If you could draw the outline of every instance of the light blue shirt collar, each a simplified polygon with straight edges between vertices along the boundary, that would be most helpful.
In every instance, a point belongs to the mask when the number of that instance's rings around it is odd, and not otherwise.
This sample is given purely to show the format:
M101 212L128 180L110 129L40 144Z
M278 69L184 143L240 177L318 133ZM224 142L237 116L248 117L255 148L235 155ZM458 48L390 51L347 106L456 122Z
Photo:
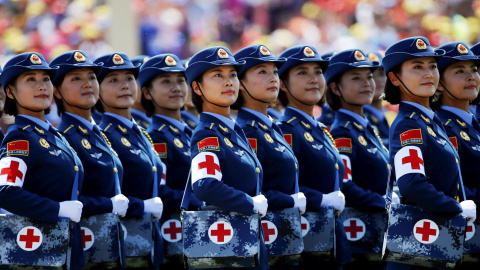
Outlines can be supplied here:
M207 112L201 112L210 115L216 118L220 121L222 122L228 127L232 130L236 129L235 128L235 120L234 120L230 118L230 119L221 115L215 113Z
M259 118L269 126L267 127L271 127L272 126L272 122L271 118L266 115L263 114L257 111L247 108L242 107L241 109L246 111L252 114L253 114Z
M362 117L359 115L351 111L341 108L338 111L346 114L352 117L361 124L363 128L366 128L368 124L368 120L364 117Z
M93 127L95 123L90 122L83 118L83 117L67 112L63 112L66 114L67 114L72 117L78 120L86 126L91 130L93 130Z
M159 117L167 121L171 124L178 129L182 131L185 129L186 125L183 121L181 122L173 118L158 114L155 114L155 116Z
M317 127L319 124L314 118L310 116L306 113L298 109L297 109L289 106L287 107L299 113L305 117L310 123L312 126Z
M134 119L132 117L132 121L131 121L124 117L113 113L105 112L104 115L108 115L117 119L123 123L125 125L131 129L135 123Z
M367 108L369 109L369 112L373 113L376 118L380 120L383 120L385 117L384 112L373 106L369 105L364 105L364 112L366 107Z
M472 125L473 115L469 112L467 112L458 108L447 106L441 106L440 108L444 110L449 111L455 114L461 118L462 120L470 125Z
M402 101L402 103L408 104L417 108L427 115L430 119L434 119L434 117L435 113L430 109L428 109L425 107L417 103L412 102L408 101Z
M30 120L34 122L44 129L48 131L51 124L49 122L43 121L41 119L27 115L20 114L16 116L19 117L23 117Z

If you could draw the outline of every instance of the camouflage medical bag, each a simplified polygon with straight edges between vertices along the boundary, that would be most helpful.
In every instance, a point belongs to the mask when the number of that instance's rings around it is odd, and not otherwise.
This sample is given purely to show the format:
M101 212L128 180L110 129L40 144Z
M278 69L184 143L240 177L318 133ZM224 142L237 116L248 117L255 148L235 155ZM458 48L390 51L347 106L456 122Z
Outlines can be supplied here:
M261 218L261 223L269 261L269 265L294 265L299 263L301 258L301 254L304 248L302 236L301 220L298 208L286 208L288 209L283 209L268 211L267 212L266 216Z
M464 245L463 262L469 262L476 263L480 262L480 220L476 219L473 223L468 221L466 228L466 235Z
M223 210L205 210L203 211L182 211L181 216L183 232L183 247L186 268L222 268L253 267L258 266L259 262L259 214L253 214L248 216L235 212Z
M387 214L386 210L374 212L364 212L351 207L347 207L342 211L341 215L346 234L352 253L352 257L354 261L382 261L382 253L383 241L387 223Z
M180 212L174 212L172 213L163 213L161 220L161 234L163 238L164 248L165 264L173 264L183 266L183 251L182 230L182 226L180 218Z
M335 251L334 252L335 230L335 218L334 208L330 206L322 206L319 212L305 212L301 217L301 224L304 246L304 250L302 256L311 261L334 261L334 257Z
M68 268L70 261L71 248L70 247L70 233L71 223L69 218L59 218L59 222L51 223L37 221L24 217L13 215L0 215L0 265L9 265L8 269L15 269L17 266L24 269L29 266L44 267L50 269L61 269Z
M101 267L103 269L115 269L120 267L125 264L123 241L123 232L121 232L121 227L118 215L113 213L104 214L94 215L87 218L82 218L80 222L83 243L84 255L86 265L84 269L97 268Z
M126 267L135 268L152 267L153 262L152 254L153 256L154 232L154 225L153 218L151 213L146 213L140 218L121 218L121 225L124 238Z
M382 255L384 260L406 264L441 269L452 269L461 263L464 245L466 222L466 218L461 215L445 216L434 214L425 213L419 207L400 204L391 204L388 213L388 225L385 237Z

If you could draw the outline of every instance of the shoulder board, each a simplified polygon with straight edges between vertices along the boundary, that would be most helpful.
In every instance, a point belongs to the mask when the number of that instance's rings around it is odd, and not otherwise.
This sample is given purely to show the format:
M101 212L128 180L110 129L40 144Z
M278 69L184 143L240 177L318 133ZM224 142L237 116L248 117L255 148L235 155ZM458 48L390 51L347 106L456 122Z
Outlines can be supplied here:
M282 122L291 126L293 126L299 123L299 119L295 118L297 117L293 117L288 120L284 121L282 121Z
M218 127L214 124L216 123L211 123L207 124L203 127L206 129L214 130L217 131L218 129Z
M249 120L247 121L246 122L247 126L256 127L258 127L257 121L253 120Z
M338 123L338 127L339 126L343 128L348 130L352 130L353 126L350 121L342 121Z
M112 133L114 129L115 128L110 128L114 125L111 123L107 124L109 125L102 131L108 134Z
M156 130L158 132L165 133L165 129L163 129L167 126L164 124L163 124L160 126L161 127Z
M448 119L447 122L444 123L444 126L449 127L450 127L450 128L454 126L454 121L453 123L452 119Z
M18 126L18 129L23 129L21 130L28 132L30 132L34 129L30 126L32 125L27 125L23 127Z
M59 130L61 132L65 134L71 135L75 130L73 123L72 125L71 125L63 131Z
M420 115L415 112L413 112L409 115L406 115L405 118L407 118L415 120L419 119Z

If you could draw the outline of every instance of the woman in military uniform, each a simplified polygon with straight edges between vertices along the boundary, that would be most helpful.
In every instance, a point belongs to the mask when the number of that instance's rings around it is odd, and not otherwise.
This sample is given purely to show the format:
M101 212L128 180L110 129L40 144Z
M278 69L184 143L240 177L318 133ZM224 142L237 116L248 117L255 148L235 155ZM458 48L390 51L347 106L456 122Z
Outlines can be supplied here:
M149 135L135 123L131 116L131 107L135 101L138 90L137 78L140 65L134 66L126 55L121 53L110 53L94 59L95 64L103 63L97 78L100 84L99 99L95 107L103 113L102 120L99 126L103 131L120 159L124 170L124 175L122 185L123 194L128 198L129 204L126 217L140 218L146 213L151 213L155 219L159 219L163 211L163 204L158 194L158 187L166 170L163 164L153 148L153 143ZM159 265L163 257L163 251L161 245L163 241L160 235L159 228L155 229L155 258L154 265Z
M281 67L279 73L281 81L281 90L279 94L279 99L286 108L284 114L279 121L279 125L287 142L292 147L299 164L299 181L300 191L304 193L307 199L307 211L319 212L322 206L333 206L338 214L343 211L345 204L345 198L342 192L341 188L345 167L339 154L334 145L333 139L323 124L316 121L313 117L314 106L324 99L325 80L323 74L328 65L328 61L322 59L314 48L307 46L295 46L284 51L280 56L288 59ZM350 249L341 218L336 218L336 255L334 261L322 263L327 269L341 269L342 265L351 261ZM302 260L305 264L302 269L308 268L308 260Z
M196 197L209 205L222 209L241 213L249 216L257 210L262 217L267 213L267 201L264 195L259 194L262 183L262 167L249 144L242 129L232 119L230 115L230 107L237 99L239 88L237 72L241 70L243 63L238 63L227 48L218 46L209 48L199 52L192 57L186 70L187 79L193 90L192 99L195 106L200 113L200 121L192 136L191 143L191 184L187 185L186 189L192 188ZM265 248L262 233L261 240L261 269L267 269L268 265L265 254Z
M121 193L120 188L123 177L123 168L120 160L92 118L91 109L98 101L99 87L96 76L101 67L96 65L81 51L70 51L60 55L50 62L50 66L57 69L56 75L52 81L54 86L54 96L57 106L57 110L61 120L57 128L62 133L78 155L81 160L85 170L85 175L81 192L79 197L83 205L83 217L109 213L117 213L121 217L125 216L128 206L128 199ZM118 241L116 238L109 241Z
M463 214L473 221L476 217L476 207L474 202L470 200L464 200L460 203L456 202L462 195L459 189L460 183L458 161L459 157L455 147L451 144L440 120L430 108L429 99L434 95L439 83L439 74L436 62L446 53L442 50L434 50L425 37L411 37L399 41L388 48L382 62L388 78L385 91L385 99L392 104L400 104L399 112L390 129L390 164L394 164L392 181L396 179L403 204L414 205L422 208L425 212L448 215ZM393 262L388 262L388 269L424 269L422 267Z
M346 207L352 207L358 210L371 213L385 211L386 204L385 197L390 172L388 152L380 138L364 115L363 106L371 103L374 96L375 86L372 73L378 66L379 62L370 62L361 50L353 49L340 52L330 58L328 68L324 75L328 86L326 95L328 104L335 112L335 120L331 127L330 132L335 140L336 145L345 166L342 191L346 195ZM386 269L386 262L356 262L346 267L353 267L364 266L369 269ZM357 240L349 232L347 234L353 242ZM372 239L380 241L383 239ZM376 252L371 249L371 253Z
M478 104L480 101L478 98L476 104L471 104L471 106L469 107L475 106L475 111L471 112L474 113L477 120L480 121L480 106L478 106ZM473 54L478 57L480 57L480 43L476 43L478 44L472 45L470 49Z
M240 94L232 107L238 110L236 121L243 130L250 144L263 168L263 184L262 189L268 201L269 210L292 208L298 208L301 214L305 213L306 203L306 198L304 194L298 191L298 163L293 151L285 140L281 131L273 119L268 116L267 110L270 102L274 101L278 95L280 82L277 68L286 61L272 54L266 46L259 44L246 47L234 54L236 61L245 61L245 65L238 74L240 81Z
M41 54L28 52L20 54L14 57L6 63L0 77L6 96L5 113L15 117L15 124L10 127L2 144L0 166L1 175L0 182L0 207L13 214L30 218L40 221L53 223L58 221L60 217L65 217L73 221L72 240L72 253L70 263L71 269L81 269L84 265L82 238L79 223L83 205L77 198L78 192L81 188L84 174L82 163L68 143L51 124L45 121L45 115L49 112L53 94L53 86L50 78L54 78L55 70L50 67Z

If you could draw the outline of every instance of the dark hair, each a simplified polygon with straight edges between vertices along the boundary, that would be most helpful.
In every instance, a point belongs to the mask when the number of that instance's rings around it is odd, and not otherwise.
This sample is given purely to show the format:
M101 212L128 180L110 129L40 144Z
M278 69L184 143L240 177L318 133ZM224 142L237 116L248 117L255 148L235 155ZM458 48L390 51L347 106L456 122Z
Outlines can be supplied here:
M331 81L327 87L326 92L325 94L327 103L332 110L334 111L338 111L341 107L341 100L339 96L333 93L333 91L330 86L331 83L335 83L337 86L338 88L342 74L341 74L332 78Z
M288 103L287 91L280 90L278 95L278 99L280 103L283 107L287 107ZM288 82L289 84L288 76L289 70L285 72L284 72L280 78L280 81L284 83L284 84L288 89ZM326 101L326 96L325 93L317 103L316 105L320 106L324 104Z
M62 113L65 112L65 108L63 104L62 99L57 98L56 94L55 96L54 94L54 101L57 107L57 112L58 116L61 116ZM59 93L60 91L59 89L62 84L63 84L64 80L65 77L63 75L63 77L55 81L54 85L57 89Z
M192 87L190 87L190 89L192 96L192 102L194 105L198 113L204 112L202 107L203 101L200 95L196 94ZM203 82L203 73L202 75L198 77L195 81L199 84ZM192 84L193 86L193 83ZM202 91L203 93L203 90Z
M6 95L6 98L4 107L3 112L6 114L14 116L17 116L18 113L17 108L17 102L15 102L15 100L8 97L8 95ZM16 88L16 78L8 85ZM51 110L50 105L48 108L44 109L45 115L49 114Z
M149 80L143 85L142 89L139 89L139 94L141 95L141 99L140 102L142 107L145 111L145 115L146 113L147 117L151 117L154 115L155 111L155 106L152 100L148 100L143 94L143 88L146 88L151 97L152 81L153 80Z
M393 105L398 104L401 102L400 91L399 87L394 85L393 84L387 74L387 80L385 86L384 93L382 97L382 98L388 102ZM401 64L396 66L390 71L393 72L397 77L401 72Z
M103 114L105 112L105 108L104 110L103 105L100 98L99 99L95 105L96 106L92 107L92 111L96 111L95 110Z

